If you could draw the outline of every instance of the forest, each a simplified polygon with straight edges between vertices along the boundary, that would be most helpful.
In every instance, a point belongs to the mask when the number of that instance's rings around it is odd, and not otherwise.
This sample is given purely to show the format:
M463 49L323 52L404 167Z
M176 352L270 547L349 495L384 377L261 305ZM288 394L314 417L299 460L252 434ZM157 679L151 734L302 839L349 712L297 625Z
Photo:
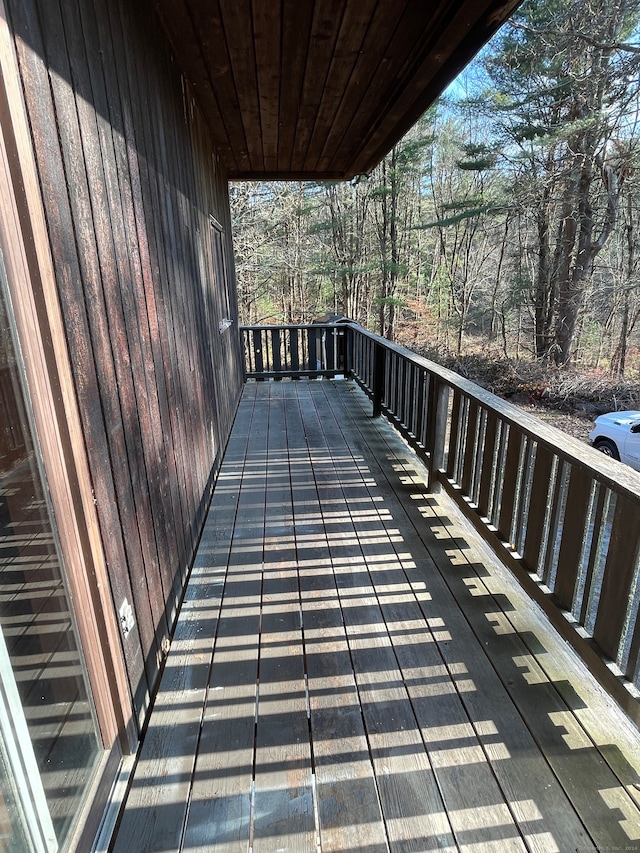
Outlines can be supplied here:
M231 192L241 322L248 324L306 323L331 314L349 317L389 339L434 357L480 354L490 359L528 360L562 370L594 371L613 380L638 378L640 340L640 4L635 0L526 0L516 14L373 172L344 183L234 183Z

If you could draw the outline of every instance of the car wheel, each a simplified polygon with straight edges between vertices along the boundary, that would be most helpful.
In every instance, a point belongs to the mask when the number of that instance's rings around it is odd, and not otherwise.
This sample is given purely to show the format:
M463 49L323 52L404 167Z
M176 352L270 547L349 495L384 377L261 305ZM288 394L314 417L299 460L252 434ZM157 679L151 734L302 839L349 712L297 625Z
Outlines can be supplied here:
M606 455L616 460L620 460L619 452L614 442L605 438L599 438L594 443L594 447L602 452Z

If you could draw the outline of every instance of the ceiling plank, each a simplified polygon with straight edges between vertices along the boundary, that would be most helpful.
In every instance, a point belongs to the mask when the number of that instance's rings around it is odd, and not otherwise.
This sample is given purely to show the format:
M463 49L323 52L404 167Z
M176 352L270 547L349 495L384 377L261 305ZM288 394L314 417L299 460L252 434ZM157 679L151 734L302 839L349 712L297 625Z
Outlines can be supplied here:
M336 179L369 172L407 131L519 4L517 0L284 0L155 0L179 63L206 118L222 160L231 179Z
M284 173L291 171L293 154L305 76L314 10L314 3L297 0L283 0L282 53L281 65L282 71L279 102L279 139L278 164Z
M265 170L276 170L279 164L279 127L280 83L282 76L282 58L281 29L282 23L281 4L274 1L269 7L261 0L253 0L252 9L260 121L262 149L262 159Z
M311 172L319 170L318 163L325 146L330 145L335 138L339 111L350 87L359 85L355 75L358 58L365 47L365 40L377 2L377 0L362 0L357 4L350 4L346 7L325 84L321 100L318 107L313 132L313 146L308 146L305 158L306 168ZM331 166L324 164L323 171L328 170Z
M303 87L297 119L293 115L290 119L296 121L295 143L291 166L292 171L303 171L307 169L306 153L313 136L313 132L318 111L324 95L326 80L334 53L339 29L339 23L342 19L345 5L341 0L324 0L315 4L310 40L307 48L308 56L305 68Z
M252 170L265 170L260 117L260 107L258 91L255 39L252 15L251 0L219 0L220 10L232 76L244 131L244 141Z

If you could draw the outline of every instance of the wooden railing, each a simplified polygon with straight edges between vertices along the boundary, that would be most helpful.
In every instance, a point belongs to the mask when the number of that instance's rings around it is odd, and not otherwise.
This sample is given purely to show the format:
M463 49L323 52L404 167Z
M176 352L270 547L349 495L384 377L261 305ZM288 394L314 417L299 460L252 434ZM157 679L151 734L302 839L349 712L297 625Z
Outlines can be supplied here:
M245 377L261 380L269 379L331 377L345 373L347 354L348 324L303 324L292 326L273 325L265 326L241 326L245 353Z
M251 335L255 353L249 356L247 376L273 378L279 364L283 375L344 375L356 380L373 401L373 415L384 414L425 462L432 487L445 490L576 649L636 721L640 721L640 474L514 407L457 374L350 323L315 327L315 338L304 338L306 327L247 329L242 334ZM308 351L319 335L334 342L331 359L317 359L316 370L288 357L286 341L300 345L301 333ZM255 342L262 348L262 364L269 368L260 376L256 369Z

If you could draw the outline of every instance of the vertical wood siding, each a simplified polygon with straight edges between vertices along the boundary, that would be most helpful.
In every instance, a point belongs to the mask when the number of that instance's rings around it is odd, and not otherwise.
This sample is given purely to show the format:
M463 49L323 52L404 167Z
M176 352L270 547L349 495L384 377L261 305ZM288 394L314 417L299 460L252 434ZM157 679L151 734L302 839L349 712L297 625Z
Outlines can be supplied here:
M236 310L226 176L220 170L205 126L176 67L149 0L7 0L42 193L115 607L127 599L134 607L136 624L123 643L136 716L142 721L161 664L165 642L171 630L241 388L242 370L236 321L224 334L217 331L224 305ZM223 252L215 250L210 215L223 226Z

